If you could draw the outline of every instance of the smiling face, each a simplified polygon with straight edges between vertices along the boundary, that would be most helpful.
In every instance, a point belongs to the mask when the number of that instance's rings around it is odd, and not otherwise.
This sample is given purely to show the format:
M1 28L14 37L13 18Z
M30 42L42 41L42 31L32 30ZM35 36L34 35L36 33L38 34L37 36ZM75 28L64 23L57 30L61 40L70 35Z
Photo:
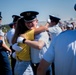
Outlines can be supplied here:
M32 29L36 28L36 26L38 22L38 21L39 20L35 19L29 22L25 22L25 24L28 29Z

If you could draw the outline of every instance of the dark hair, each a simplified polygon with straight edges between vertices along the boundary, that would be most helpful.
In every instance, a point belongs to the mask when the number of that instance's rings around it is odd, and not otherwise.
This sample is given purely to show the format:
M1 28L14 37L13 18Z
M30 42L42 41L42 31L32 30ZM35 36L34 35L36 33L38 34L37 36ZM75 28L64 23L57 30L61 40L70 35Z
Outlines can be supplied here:
M8 26L11 28L13 28L13 24L12 24Z
M51 22L55 22L57 24L60 22L57 20L51 20Z
M14 35L12 41L13 44L16 43L18 36L19 36L24 33L28 30L30 30L26 27L24 18L20 18L19 20L18 18L17 25L16 26Z

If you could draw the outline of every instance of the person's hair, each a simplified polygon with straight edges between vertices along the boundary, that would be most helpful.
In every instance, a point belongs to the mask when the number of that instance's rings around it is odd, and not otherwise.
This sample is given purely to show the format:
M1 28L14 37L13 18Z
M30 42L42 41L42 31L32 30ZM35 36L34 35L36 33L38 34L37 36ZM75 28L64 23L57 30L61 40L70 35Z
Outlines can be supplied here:
M17 25L16 26L14 35L12 41L13 44L16 43L18 36L19 36L24 33L28 30L30 30L26 27L25 23L24 18L20 18L17 22Z
M58 21L51 20L53 21L51 22L55 22L57 24L60 22Z
M13 28L13 24L12 24L8 26L11 28Z
M57 25L59 22L59 21L55 21Z

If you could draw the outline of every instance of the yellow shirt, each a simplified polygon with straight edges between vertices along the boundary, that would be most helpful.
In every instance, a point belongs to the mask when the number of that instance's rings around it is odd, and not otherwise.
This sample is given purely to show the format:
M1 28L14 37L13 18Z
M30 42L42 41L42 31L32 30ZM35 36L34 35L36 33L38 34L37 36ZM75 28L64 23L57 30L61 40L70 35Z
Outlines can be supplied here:
M28 44L18 43L19 46L22 47L22 50L18 52L17 50L16 53L16 57L18 60L29 61L30 59L30 46L26 45ZM28 31L20 36L22 36L22 37L27 39L28 40L34 40L34 30L30 30Z

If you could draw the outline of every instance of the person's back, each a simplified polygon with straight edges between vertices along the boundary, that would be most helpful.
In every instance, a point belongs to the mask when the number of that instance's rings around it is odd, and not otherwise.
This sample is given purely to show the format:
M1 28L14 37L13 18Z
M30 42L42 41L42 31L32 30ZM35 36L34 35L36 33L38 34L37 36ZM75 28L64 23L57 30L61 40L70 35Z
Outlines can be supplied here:
M67 30L69 31L65 31L58 35L52 42L49 48L43 57L43 59L47 61L48 63L52 63L54 60L55 66L55 75L76 75L76 70L75 72L76 66L76 30ZM44 64L45 65L40 65L42 66L46 65ZM39 68L38 69L39 71Z
M43 57L43 59L42 59L40 64L38 68L37 75L44 75L44 72L46 69L50 64L51 63L54 61L55 65L55 75L76 75L76 70L75 72L76 68L76 30L67 30L69 31L65 31L58 35L52 42L49 48Z
M48 32L51 39L51 40L55 38L53 37L55 37L62 32L62 30L59 26L59 24L60 18L50 15L49 14L49 19L47 23L49 23Z
M75 72L76 66L76 30L72 31L67 31L62 33L57 39L55 45L55 67L56 75L76 75L76 70Z
M25 38L26 36L26 39L30 40L34 40L34 30L28 30L28 31L20 35L21 37L18 37L17 41L18 43L18 46L22 47L22 50L20 51L15 51L16 53L16 58L17 60L26 61L30 61L31 60L30 55L30 47L26 44L20 43L18 42L21 38L22 37Z
M62 32L61 28L57 25L56 25L52 27L50 27L48 28L50 36L52 36L50 38L52 39L57 36Z

